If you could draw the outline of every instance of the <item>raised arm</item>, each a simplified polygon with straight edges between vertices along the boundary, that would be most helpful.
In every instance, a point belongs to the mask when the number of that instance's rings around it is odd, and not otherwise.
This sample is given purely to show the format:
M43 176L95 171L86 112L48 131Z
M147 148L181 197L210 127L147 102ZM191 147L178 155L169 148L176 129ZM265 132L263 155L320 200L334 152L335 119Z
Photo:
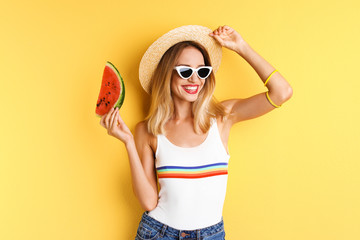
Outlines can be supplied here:
M142 207L146 211L150 211L156 207L158 200L157 184L156 179L154 161L154 155L150 145L150 139L143 122L136 125L134 138L132 134L120 116L119 111L112 109L109 113L101 118L100 123L103 127L107 128L109 135L113 136L122 141L125 145L128 155L130 166L132 181L133 192L138 199Z
M234 123L258 117L267 113L279 106L291 98L292 94L292 89L290 85L282 75L278 71L274 72L276 69L262 57L250 47L250 46L235 30L228 26L222 26L212 32L209 36L212 36L223 46L238 53L242 57L252 66L259 76L263 83L268 79L266 85L268 91L260 93L245 99L232 99L221 102L231 113L229 120L234 124ZM268 97L266 96L266 92L268 92Z

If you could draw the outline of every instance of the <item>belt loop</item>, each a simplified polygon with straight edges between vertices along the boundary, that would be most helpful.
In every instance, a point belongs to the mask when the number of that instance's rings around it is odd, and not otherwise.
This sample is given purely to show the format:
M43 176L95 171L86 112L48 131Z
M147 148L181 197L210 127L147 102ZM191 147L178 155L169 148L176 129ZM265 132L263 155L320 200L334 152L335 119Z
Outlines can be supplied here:
M197 240L201 240L201 230L198 229L197 232Z
M160 235L161 239L163 237L167 228L167 225L164 224L162 227L162 229Z

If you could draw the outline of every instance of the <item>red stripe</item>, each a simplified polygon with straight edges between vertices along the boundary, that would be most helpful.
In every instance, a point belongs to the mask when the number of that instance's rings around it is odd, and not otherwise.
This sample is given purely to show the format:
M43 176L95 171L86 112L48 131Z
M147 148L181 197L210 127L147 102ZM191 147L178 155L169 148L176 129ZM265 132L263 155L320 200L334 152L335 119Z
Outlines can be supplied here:
M226 170L218 170L220 171L206 172L208 173L192 174L187 173L185 174L165 174L167 173L162 174L158 174L158 178L201 178L213 176L220 175L224 175L228 174L228 171Z

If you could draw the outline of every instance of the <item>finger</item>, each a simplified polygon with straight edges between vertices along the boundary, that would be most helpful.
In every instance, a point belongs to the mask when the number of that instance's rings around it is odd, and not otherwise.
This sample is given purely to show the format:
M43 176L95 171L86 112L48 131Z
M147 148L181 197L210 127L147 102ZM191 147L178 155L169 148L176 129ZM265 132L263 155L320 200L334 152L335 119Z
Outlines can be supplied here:
M115 127L114 126L115 119L117 110L117 108L112 112L110 120L110 126L109 124L110 128L111 128Z
M226 33L228 34L232 34L234 30L230 27L228 26L227 26L224 28Z
M99 122L101 126L104 126L103 123L104 116L102 116Z
M117 114L118 118L118 122L121 124L125 123L124 122L120 115L119 111Z
M120 116L118 112L116 115L116 121L117 125L121 125L120 118Z
M103 120L104 125L107 129L108 127L108 121L110 114L110 112L108 112L105 116Z
M129 128L128 127L125 123L121 117L119 113L117 115L118 119L117 120L119 124L122 129L128 132L130 132Z
M100 122L101 126L106 127L105 124L104 120L105 122L105 118L107 114L106 114L101 117Z
M106 128L109 128L110 119L111 115L112 114L114 109L112 107L109 112L108 112L106 117L104 121Z
M217 35L212 36L218 41L221 46L223 46L224 43L223 42L222 38Z
M128 130L127 126L121 117L120 114L117 114L117 122L120 127L121 128L127 130Z
M102 127L106 127L105 126L103 122L103 119L100 120L100 124Z
M110 120L109 118L108 134L113 136L114 126L115 128L114 121L115 123L116 110L113 110L111 116Z

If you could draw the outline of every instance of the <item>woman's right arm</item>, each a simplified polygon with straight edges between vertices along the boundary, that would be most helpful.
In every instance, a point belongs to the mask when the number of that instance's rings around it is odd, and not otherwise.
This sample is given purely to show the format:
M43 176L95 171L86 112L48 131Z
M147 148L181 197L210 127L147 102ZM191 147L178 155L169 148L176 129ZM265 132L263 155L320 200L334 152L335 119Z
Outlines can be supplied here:
M135 138L133 136L121 117L118 110L112 109L109 113L101 118L100 124L108 130L108 134L117 138L122 141L125 145L128 155L130 166L132 181L132 185L135 196L137 197L142 207L146 211L150 211L156 207L158 200L157 186L154 161L154 155L151 147L150 146L150 138L145 126L144 122L138 123L135 129Z

